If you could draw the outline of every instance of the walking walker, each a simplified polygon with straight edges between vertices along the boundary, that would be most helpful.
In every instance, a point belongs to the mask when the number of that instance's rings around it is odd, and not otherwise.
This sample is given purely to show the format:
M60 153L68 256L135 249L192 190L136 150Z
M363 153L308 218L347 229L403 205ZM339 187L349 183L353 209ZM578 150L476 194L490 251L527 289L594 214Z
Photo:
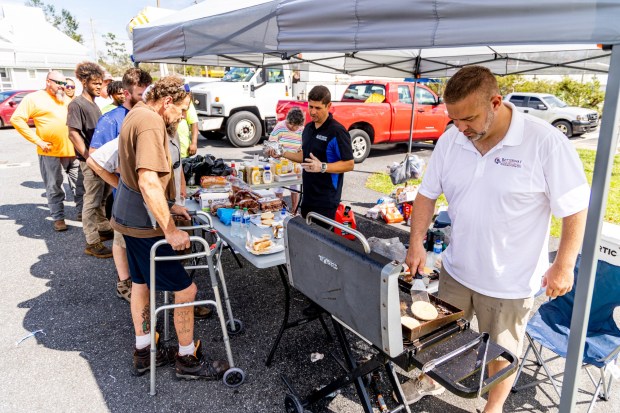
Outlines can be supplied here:
M158 312L164 311L164 321L165 325L164 338L168 340L169 330L169 319L168 310L176 308L199 305L207 305L214 306L220 322L228 361L230 368L224 373L223 382L229 387L238 387L245 381L245 372L234 366L234 361L230 345L229 334L236 334L242 331L243 325L240 320L234 319L227 291L220 259L222 248L222 242L219 236L212 226L211 216L199 210L196 214L204 217L207 223L188 227L178 227L178 229L191 231L200 230L209 234L214 241L211 245L204 237L196 236L190 236L191 245L202 244L203 250L184 255L170 256L157 256L157 250L161 245L168 244L165 239L158 241L152 246L150 254L150 317L152 328L155 332ZM186 260L191 259L193 265L185 266L186 270L208 269L214 294L215 300L200 300L186 303L174 304L168 303L168 292L164 293L164 305L157 307L156 302L155 271L157 261L163 261ZM151 344L150 395L156 395L156 367L156 345L155 334L151 334ZM220 280L229 318L228 323L225 319L219 287L218 278ZM207 264L199 264L201 258L205 258Z

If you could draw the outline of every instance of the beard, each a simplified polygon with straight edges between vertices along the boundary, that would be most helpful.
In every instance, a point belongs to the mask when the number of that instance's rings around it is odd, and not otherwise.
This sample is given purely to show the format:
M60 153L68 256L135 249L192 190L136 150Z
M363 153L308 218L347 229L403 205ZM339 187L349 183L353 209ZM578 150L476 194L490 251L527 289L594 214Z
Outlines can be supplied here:
M466 136L470 141L475 142L482 140L487 137L488 131L492 124L494 120L495 114L491 108L487 113L485 124L480 132L476 131L472 129L464 131L473 134L472 136Z
M64 90L60 89L58 89L55 94L56 99L59 101L60 101L64 100L65 94Z
M177 129L179 122L174 122L176 123L166 125L166 131L169 137L174 138L177 132Z

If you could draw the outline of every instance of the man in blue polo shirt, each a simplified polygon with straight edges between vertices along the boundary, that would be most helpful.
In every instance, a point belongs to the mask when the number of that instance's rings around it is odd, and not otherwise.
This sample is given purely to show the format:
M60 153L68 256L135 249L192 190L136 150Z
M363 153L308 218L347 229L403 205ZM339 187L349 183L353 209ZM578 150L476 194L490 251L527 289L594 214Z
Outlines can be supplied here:
M123 92L125 96L124 103L116 108L102 115L98 122L91 142L89 151L91 154L107 143L118 138L124 118L134 105L142 100L142 95L144 91L152 82L152 78L148 72L138 68L132 68L127 70L123 76L122 82ZM131 295L131 282L124 241L123 236L114 230L114 239L112 249L113 257L118 274L116 292L118 297L130 301Z
M308 95L308 108L312 121L305 126L302 136L302 146L299 152L285 152L281 157L300 163L303 169L303 194L301 206L301 212L304 217L310 212L315 212L334 220L341 199L344 173L354 169L354 162L350 135L347 131L329 112L331 105L331 94L325 86L315 86Z

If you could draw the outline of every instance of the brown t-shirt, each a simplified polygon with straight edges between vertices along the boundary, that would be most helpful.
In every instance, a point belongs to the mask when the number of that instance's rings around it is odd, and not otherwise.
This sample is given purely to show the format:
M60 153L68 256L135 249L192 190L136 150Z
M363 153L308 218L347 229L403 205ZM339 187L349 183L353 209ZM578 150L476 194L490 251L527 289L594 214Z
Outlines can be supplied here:
M119 136L119 146L118 151L120 172L122 181L131 189L140 192L138 181L138 169L147 169L158 173L161 185L164 190L166 199L173 203L175 199L175 186L172 171L171 158L165 124L163 118L150 107L142 102L138 102L124 119ZM161 228L151 229L139 229L123 226L112 220L111 223L113 228L125 235L140 238L147 238L164 235Z

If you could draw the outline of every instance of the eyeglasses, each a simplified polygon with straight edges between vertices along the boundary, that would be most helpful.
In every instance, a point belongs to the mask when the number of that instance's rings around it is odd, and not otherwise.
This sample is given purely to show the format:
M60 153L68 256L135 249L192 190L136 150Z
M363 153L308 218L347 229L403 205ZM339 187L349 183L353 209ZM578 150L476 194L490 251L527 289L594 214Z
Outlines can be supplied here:
M189 84L185 84L181 86L180 89L184 90L185 92L190 93L190 86Z
M64 81L60 81L53 79L49 78L51 79L47 79L49 80L57 84L57 85L65 87L67 84L68 83Z
M76 88L76 86L72 85L65 85L65 89L69 89L71 90Z

